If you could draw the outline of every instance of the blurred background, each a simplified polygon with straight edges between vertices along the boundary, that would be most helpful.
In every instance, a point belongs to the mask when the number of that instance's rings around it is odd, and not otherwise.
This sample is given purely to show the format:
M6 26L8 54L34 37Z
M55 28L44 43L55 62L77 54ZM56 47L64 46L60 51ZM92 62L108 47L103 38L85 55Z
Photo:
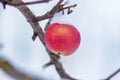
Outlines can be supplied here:
M75 11L71 14L62 16L59 13L56 17L56 21L61 22L68 23L73 25L80 31L81 35L81 42L80 46L74 54L70 56L66 57L62 56L61 58L61 62L62 62L64 68L69 75L75 78L85 80L96 80L103 79L107 77L119 68L120 68L120 0L67 0L65 1L69 1L68 5L77 4L77 8L76 6L73 10ZM34 43L31 38L33 33L33 32L30 26L27 22L23 15L16 9L14 7L8 6L4 11L1 4L0 5L0 43L3 47L0 51L0 56L4 56L6 58L18 69L26 73L30 73L30 74L39 76L40 75L50 78L53 80L60 80L59 76L56 71L54 67L55 66L51 66L46 69L42 69L42 66L48 62L50 60L48 55L45 50L44 46L40 43L38 37ZM49 3L41 4L40 4L28 6L31 10L36 16L40 16L48 11L56 4L58 0L54 0ZM3 80L14 80L1 69L0 70L0 79ZM48 20L42 21L41 20L40 24L44 30L44 28L47 21ZM120 72L119 74L115 76L112 80L120 80ZM26 1L34 1L32 0L23 0Z

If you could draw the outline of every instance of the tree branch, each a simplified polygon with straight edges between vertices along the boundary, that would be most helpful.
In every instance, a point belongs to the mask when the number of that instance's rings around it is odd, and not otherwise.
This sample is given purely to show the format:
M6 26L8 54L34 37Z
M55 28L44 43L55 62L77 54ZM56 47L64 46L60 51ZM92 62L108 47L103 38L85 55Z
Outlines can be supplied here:
M4 9L6 4L16 7L24 16L27 20L31 26L33 30L34 33L32 39L35 40L37 36L38 36L41 41L45 47L47 52L48 52L49 55L51 60L50 62L44 65L44 67L49 67L47 66L54 65L56 69L56 70L58 73L61 79L73 80L77 80L73 78L66 73L60 61L59 62L60 56L58 55L56 55L48 50L44 41L44 32L41 28L38 22L38 21L42 21L43 20L52 18L55 14L62 11L66 9L68 9L68 14L72 12L73 11L69 9L72 8L76 6L76 4L74 5L64 7L65 5L66 4L62 4L63 0L59 0L59 2L50 10L52 11L50 11L45 14L41 16L36 17L30 10L26 5L29 5L39 3L47 2L50 0L37 1L33 2L29 2L25 3L21 1L23 0L17 0L11 1L13 0L9 1L11 0L1 0L0 2L2 2ZM2 68L6 73L15 78L22 80L39 80L37 79L36 79L25 74L18 71L10 64L5 60L1 60L0 58L0 68ZM120 69L119 69L113 73L108 77L105 79L103 80L110 80L116 75L120 72Z
M40 78L30 76L30 75L24 73L19 71L11 64L6 60L4 59L0 56L0 68L4 71L9 75L14 78L18 80L45 80L45 79L41 77L42 78L38 77Z
M1 0L0 3L1 1L5 10L7 4L11 5L12 6L16 6L29 5L37 4L41 3L45 3L50 1L52 0L42 0L29 2L16 3L13 3L9 2L13 0L11 0Z
M35 38L36 34L38 36L40 40L43 44L45 46L46 50L48 53L52 62L54 65L56 69L56 70L58 73L61 79L73 80L77 80L73 78L66 73L60 61L59 62L60 56L53 53L48 50L44 41L44 32L41 28L38 22L39 21L44 20L46 17L47 19L53 17L56 12L60 9L62 8L60 8L61 6L61 2L62 4L63 0L59 0L59 2L55 5L51 11L44 15L40 17L37 17L36 19L36 17L30 10L26 5L20 6L13 6L16 8L22 13L28 22L31 26L33 30L34 34L32 38L35 40L36 36ZM21 0L12 0L8 2L11 4L13 3L18 4L23 3L23 1Z
M117 70L108 77L104 80L110 80L120 72L120 68Z
M59 2L55 7L54 6L52 10L41 16L36 17L36 20L34 21L41 21L47 19L52 18L55 14L65 10L66 9L68 9L68 14L71 10L69 9L76 7L74 6L78 6L76 4L69 6L63 7L66 5L64 4L65 5L61 4L62 2L64 0L60 0L61 2Z

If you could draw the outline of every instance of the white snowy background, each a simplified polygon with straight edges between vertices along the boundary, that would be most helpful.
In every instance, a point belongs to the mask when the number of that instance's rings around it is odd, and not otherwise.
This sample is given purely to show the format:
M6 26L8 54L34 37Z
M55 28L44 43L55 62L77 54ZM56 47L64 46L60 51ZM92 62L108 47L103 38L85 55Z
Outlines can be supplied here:
M61 58L61 62L62 62L64 68L68 74L75 78L85 80L97 80L106 78L108 76L120 67L120 0L66 0L70 2L69 3L68 5L77 4L77 8L74 8L74 12L68 16L56 16L58 17L58 21L61 21L65 23L70 23L72 24L80 31L81 35L81 42L80 46L74 54L70 56L66 57L62 56ZM52 78L52 80L60 80L59 76L54 68L54 66L51 66L46 69L42 69L42 66L50 60L48 55L46 52L44 47L38 39L37 38L35 42L32 41L31 37L33 33L32 29L23 16L18 10L13 7L8 6L4 11L1 4L0 5L0 43L4 44L3 45L3 49L0 52L0 56L4 56L5 57L14 65L19 69L22 71L30 73L34 75L42 75L49 78ZM49 3L45 4L41 4L33 5L29 6L33 13L38 16L43 14L50 10L56 3L59 0L54 0ZM14 80L9 75L5 74L5 72L0 69L0 80ZM44 30L45 23L48 21L47 20L40 22L40 24ZM120 80L120 74L118 74L111 80ZM32 0L23 0L26 1L34 1Z

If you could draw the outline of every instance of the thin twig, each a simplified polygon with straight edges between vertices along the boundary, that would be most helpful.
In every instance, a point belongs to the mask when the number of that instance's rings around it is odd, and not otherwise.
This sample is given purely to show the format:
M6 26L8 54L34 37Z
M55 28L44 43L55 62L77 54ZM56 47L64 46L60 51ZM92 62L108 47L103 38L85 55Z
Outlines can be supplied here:
M60 57L61 56L55 55L51 52L48 50L47 51L49 54L50 58L54 64L55 67L57 72L58 72L59 76L60 76L61 80L78 80L68 75L65 71L63 67L61 62L59 61Z
M110 80L120 72L120 68L117 70L108 77L104 80Z
M41 77L37 78L38 77L33 77L29 75L22 72L21 72L17 69L11 64L10 65L10 61L9 63L6 59L3 59L0 55L0 69L4 70L7 74L14 78L18 80L45 80L45 79Z
M52 20L52 18L50 18L46 24L45 28L44 29L45 32L46 30L50 24Z
M45 14L41 16L36 17L36 20L34 21L40 21L51 18L57 13L58 13L66 9L68 9L73 8L77 6L76 4L69 6L64 7L65 5L66 4L61 4L63 0L61 0L61 2L56 5L58 6L53 7L53 9ZM72 13L70 12L72 11L68 12L68 13ZM60 5L59 6L59 4L60 4Z
M51 1L52 0L41 0L37 1L27 2L16 4L15 3L9 4L13 6L18 6L27 5L31 5L35 4L44 3Z
M30 5L42 3L45 3L50 1L52 0L43 0L35 1L27 2L15 3L11 3L12 0L11 1L9 0L10 1L5 0L1 0L0 3L1 1L5 10L5 6L8 4L12 6L17 6Z
M60 6L63 1L64 0L60 0L50 11L45 14L41 16L36 17L35 21L40 21L46 19L52 18L54 15L54 14L58 12L58 9L62 6Z
M44 69L52 65L54 65L52 61L51 61L47 63L43 66L43 70Z
M60 8L58 12L59 12L63 10L73 8L77 6L77 4L73 4L75 5L68 6L61 8Z

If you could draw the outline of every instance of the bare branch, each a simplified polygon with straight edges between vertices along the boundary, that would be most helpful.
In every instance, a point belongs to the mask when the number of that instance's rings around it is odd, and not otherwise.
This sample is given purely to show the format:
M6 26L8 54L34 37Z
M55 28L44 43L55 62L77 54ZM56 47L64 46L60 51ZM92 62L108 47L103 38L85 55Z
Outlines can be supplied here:
M45 47L47 52L48 52L49 55L51 60L49 60L51 61L43 66L45 67L49 67L47 66L54 65L56 69L56 70L58 73L61 79L72 80L77 80L73 78L66 73L60 61L59 62L60 56L58 55L56 55L48 50L46 47L46 45L44 41L44 32L41 28L38 22L39 21L46 20L44 19L49 19L53 18L53 16L57 13L62 11L64 15L64 10L68 9L66 10L68 10L68 14L69 14L74 11L70 9L73 8L77 5L76 4L74 5L64 7L65 5L66 4L62 4L63 0L59 0L57 4L50 10L52 11L50 11L45 14L41 16L36 17L30 10L26 5L41 3L44 3L49 1L51 0L45 0L39 1L29 2L25 3L21 1L23 0L1 0L1 2L0 0L1 4L2 2L4 9L6 4L16 7L24 16L27 20L31 26L33 30L34 33L32 37L33 41L35 40L37 36L38 36L41 41ZM18 71L10 64L5 60L1 60L0 58L0 68L1 68L7 73L11 76L18 79L23 80L38 80L36 79L35 79L26 75L25 74ZM103 80L110 80L116 75L120 72L120 69L119 69L113 73L108 77L105 79ZM50 22L50 19L48 23L46 26L48 26ZM20 77L20 78L18 77L19 75Z
M38 33L34 32L32 38L33 41L35 41L35 40L38 35Z
M120 68L117 70L108 77L104 80L110 80L120 72Z
M52 61L51 61L47 63L43 66L43 70L44 69L52 65L54 65Z
M18 80L45 80L45 79L41 77L42 78L33 77L18 70L11 64L6 60L0 57L0 68L3 70L9 75L14 78Z
M73 11L69 9L73 8L77 6L76 4L69 6L64 7L65 5L66 4L62 4L63 0L60 0L60 2L57 2L59 3L55 6L54 6L52 10L41 16L36 17L36 20L34 21L39 21L47 19L52 18L55 14L65 10L66 9L68 9L68 14L69 14Z
M11 3L12 0L1 0L0 2L2 2L4 10L7 4L12 6L16 6L29 5L37 4L41 3L45 3L50 1L52 0L41 0L37 1L27 2L15 3Z
M36 37L36 34L38 36L40 40L43 44L45 46L46 50L48 53L52 62L54 65L56 69L56 70L58 73L61 79L72 80L77 80L73 78L66 73L60 61L59 62L60 56L53 53L48 50L44 41L44 32L41 28L38 22L39 21L50 18L52 18L56 12L58 12L62 4L63 0L59 0L57 4L55 5L51 11L42 16L36 18L36 17L30 10L26 5L18 6L13 6L16 8L22 13L28 22L31 26L33 30L34 34L32 38L33 38L34 41ZM10 0L8 5L13 3L18 4L20 4L24 2L21 0Z
M47 28L50 24L52 20L52 18L49 18L48 22L47 22L45 27L44 30L45 32Z
M0 0L1 4L2 3L4 10L6 7L7 2L4 0Z
M41 3L45 3L50 1L52 0L39 0L39 1L27 2L16 4L17 3L10 4L8 5L16 6L29 5L37 4Z
M72 5L68 6L67 6L59 9L59 11L67 9L73 8L77 6L77 4Z
M49 54L50 58L54 64L55 67L57 72L58 72L59 76L60 76L61 80L78 80L74 78L73 78L66 73L60 61L59 62L60 56L56 55L55 55L51 52L48 50L47 51Z

